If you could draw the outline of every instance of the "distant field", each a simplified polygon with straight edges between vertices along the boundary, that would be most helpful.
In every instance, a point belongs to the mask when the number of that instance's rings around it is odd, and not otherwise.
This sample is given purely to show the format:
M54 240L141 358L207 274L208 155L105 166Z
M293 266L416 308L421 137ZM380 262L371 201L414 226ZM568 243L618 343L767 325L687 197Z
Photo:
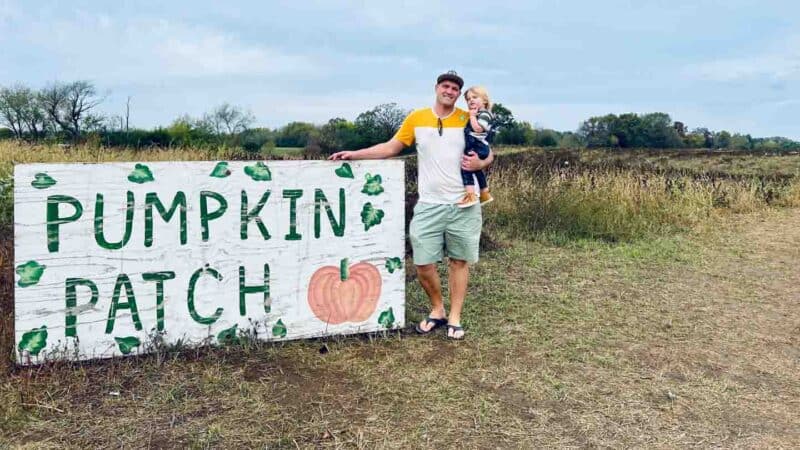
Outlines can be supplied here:
M800 155L794 153L761 155L757 154L722 152L709 152L705 150L680 151L676 150L661 151L634 152L615 154L611 152L586 152L587 160L627 161L633 167L639 166L646 169L677 170L689 173L718 175L740 177L769 177L776 178L797 177L800 173ZM607 153L604 157L601 153Z
M298 155L302 154L303 148L301 147L275 147L273 151L277 154L282 155L280 154L287 155Z
M793 448L799 441L800 368L797 307L800 251L800 155L759 156L670 151L623 152L525 149L500 149L488 179L497 200L484 209L483 254L473 269L464 318L467 340L447 342L442 334L420 338L410 328L399 333L274 344L243 340L241 344L222 348L168 349L151 356L8 370L10 353L0 360L0 445L40 448L86 447L291 448L473 448L654 447ZM82 148L67 150L0 143L0 183L11 173L11 162L230 159L254 155L193 150L128 152ZM0 295L0 348L12 349L13 314L9 190L0 199ZM427 302L408 259L407 311L409 327L427 314ZM413 207L416 176L414 157L407 163L408 208Z

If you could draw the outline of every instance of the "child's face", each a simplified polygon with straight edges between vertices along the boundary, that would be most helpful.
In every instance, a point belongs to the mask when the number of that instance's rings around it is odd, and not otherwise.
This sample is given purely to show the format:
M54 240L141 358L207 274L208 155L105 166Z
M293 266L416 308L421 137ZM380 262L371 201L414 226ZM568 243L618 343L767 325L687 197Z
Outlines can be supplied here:
M469 109L482 109L486 107L482 99L477 95L471 92L467 93L467 102Z

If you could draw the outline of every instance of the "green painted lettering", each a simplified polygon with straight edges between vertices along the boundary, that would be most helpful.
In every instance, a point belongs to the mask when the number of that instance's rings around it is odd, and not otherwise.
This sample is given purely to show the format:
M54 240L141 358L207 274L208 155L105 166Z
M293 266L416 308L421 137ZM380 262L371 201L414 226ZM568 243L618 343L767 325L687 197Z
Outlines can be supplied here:
M214 314L210 317L203 317L196 312L194 301L196 284L202 274L208 273L219 281L223 279L222 275L214 269L209 267L196 270L190 279L188 294L188 308L192 319L201 324L206 325L213 324L221 315L223 311L223 308L217 308Z
M270 288L270 271L269 264L264 264L263 273L263 284L252 286L245 286L245 268L242 266L239 267L239 297L240 315L245 317L246 313L245 296L248 294L259 293L263 293L263 304L265 313L269 313L271 309Z
M156 301L157 331L164 331L164 311L163 307L164 297L164 281L176 278L175 272L169 271L164 271L162 272L155 272L143 273L142 277L144 281L156 281Z
M84 286L89 288L91 292L91 298L89 302L90 305L96 305L99 298L99 291L95 283L88 279L76 278L66 278L66 295L65 336L70 337L77 337L76 329L77 319L77 291L77 286Z
M340 237L344 235L345 227L345 192L344 188L339 188L339 220L337 221L326 197L321 189L315 189L315 216L314 228L315 238L320 238L321 232L321 206L324 205L327 217L330 223L335 236Z
M165 222L169 222L177 211L180 215L180 244L184 246L187 242L187 205L185 193L180 191L176 193L169 210L166 209L158 197L157 193L151 192L146 194L145 207L145 234L144 243L145 247L151 247L153 243L154 224L153 221L153 206Z
M289 198L290 200L289 233L285 235L285 240L300 240L303 236L297 232L297 213L296 215L297 204L296 200L303 195L303 190L299 189L295 189L291 190L283 190L283 198Z
M126 245L130 238L132 233L133 220L135 205L134 193L127 190L127 199L126 212L125 229L123 237L119 242L109 242L105 239L104 232L104 201L103 194L97 193L96 200L94 222L94 232L96 241L99 246L106 249L113 250L119 249Z
M227 209L227 202L221 194L211 191L201 191L200 196L200 206L202 237L204 242L209 240L210 231L209 230L209 221L217 219L223 215ZM215 211L209 213L208 208L208 198L212 198L218 202L219 206Z
M240 215L241 219L240 232L240 236L242 240L246 240L248 237L248 227L250 220L255 221L264 240L268 240L271 237L266 227L263 223L259 215L270 195L270 191L268 190L263 193L260 200L252 210L248 211L248 199L246 191L242 189L241 194L241 210Z
M83 212L83 207L79 201L73 197L65 195L50 195L47 200L46 219L47 243L49 252L58 252L60 243L59 236L59 229L60 225L78 220L81 216ZM62 218L59 214L59 204L64 203L71 205L75 210L73 214Z
M142 325L139 316L135 297L132 285L129 277L125 274L120 274L117 278L113 292L111 305L109 311L105 333L109 334L113 332L117 311L121 309L130 309L131 315L136 330L142 330ZM120 303L120 295L123 286L125 288L126 298L126 302Z

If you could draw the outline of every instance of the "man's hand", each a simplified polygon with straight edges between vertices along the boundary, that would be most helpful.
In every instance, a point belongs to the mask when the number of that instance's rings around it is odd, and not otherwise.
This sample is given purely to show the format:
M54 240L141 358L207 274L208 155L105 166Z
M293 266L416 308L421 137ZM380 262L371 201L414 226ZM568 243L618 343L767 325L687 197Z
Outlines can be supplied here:
M476 153L471 151L462 157L461 168L467 171L474 172L486 168L490 163L490 159L488 158L485 160L480 160Z
M339 160L351 160L354 152L352 151L341 151L333 154L329 156L328 160L334 161Z

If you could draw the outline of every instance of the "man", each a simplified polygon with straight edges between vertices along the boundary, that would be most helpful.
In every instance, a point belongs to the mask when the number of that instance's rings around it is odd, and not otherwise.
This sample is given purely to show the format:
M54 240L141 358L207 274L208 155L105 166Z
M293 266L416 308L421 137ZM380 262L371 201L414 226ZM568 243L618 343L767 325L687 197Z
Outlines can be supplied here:
M433 107L415 110L406 117L400 129L389 141L361 150L336 152L329 160L381 159L395 156L416 141L418 153L418 188L419 196L410 227L410 238L419 281L431 301L431 311L428 317L415 327L420 334L427 334L446 324L448 338L461 339L465 336L461 323L461 314L468 284L469 264L477 262L482 220L480 205L460 209L456 204L464 194L460 169L475 171L485 169L493 160L493 154L483 161L473 153L464 156L465 145L464 128L469 120L469 113L455 106L463 86L463 79L452 70L439 76L435 88L436 99ZM444 307L437 265L446 254L449 259L449 282L451 307L449 317Z

